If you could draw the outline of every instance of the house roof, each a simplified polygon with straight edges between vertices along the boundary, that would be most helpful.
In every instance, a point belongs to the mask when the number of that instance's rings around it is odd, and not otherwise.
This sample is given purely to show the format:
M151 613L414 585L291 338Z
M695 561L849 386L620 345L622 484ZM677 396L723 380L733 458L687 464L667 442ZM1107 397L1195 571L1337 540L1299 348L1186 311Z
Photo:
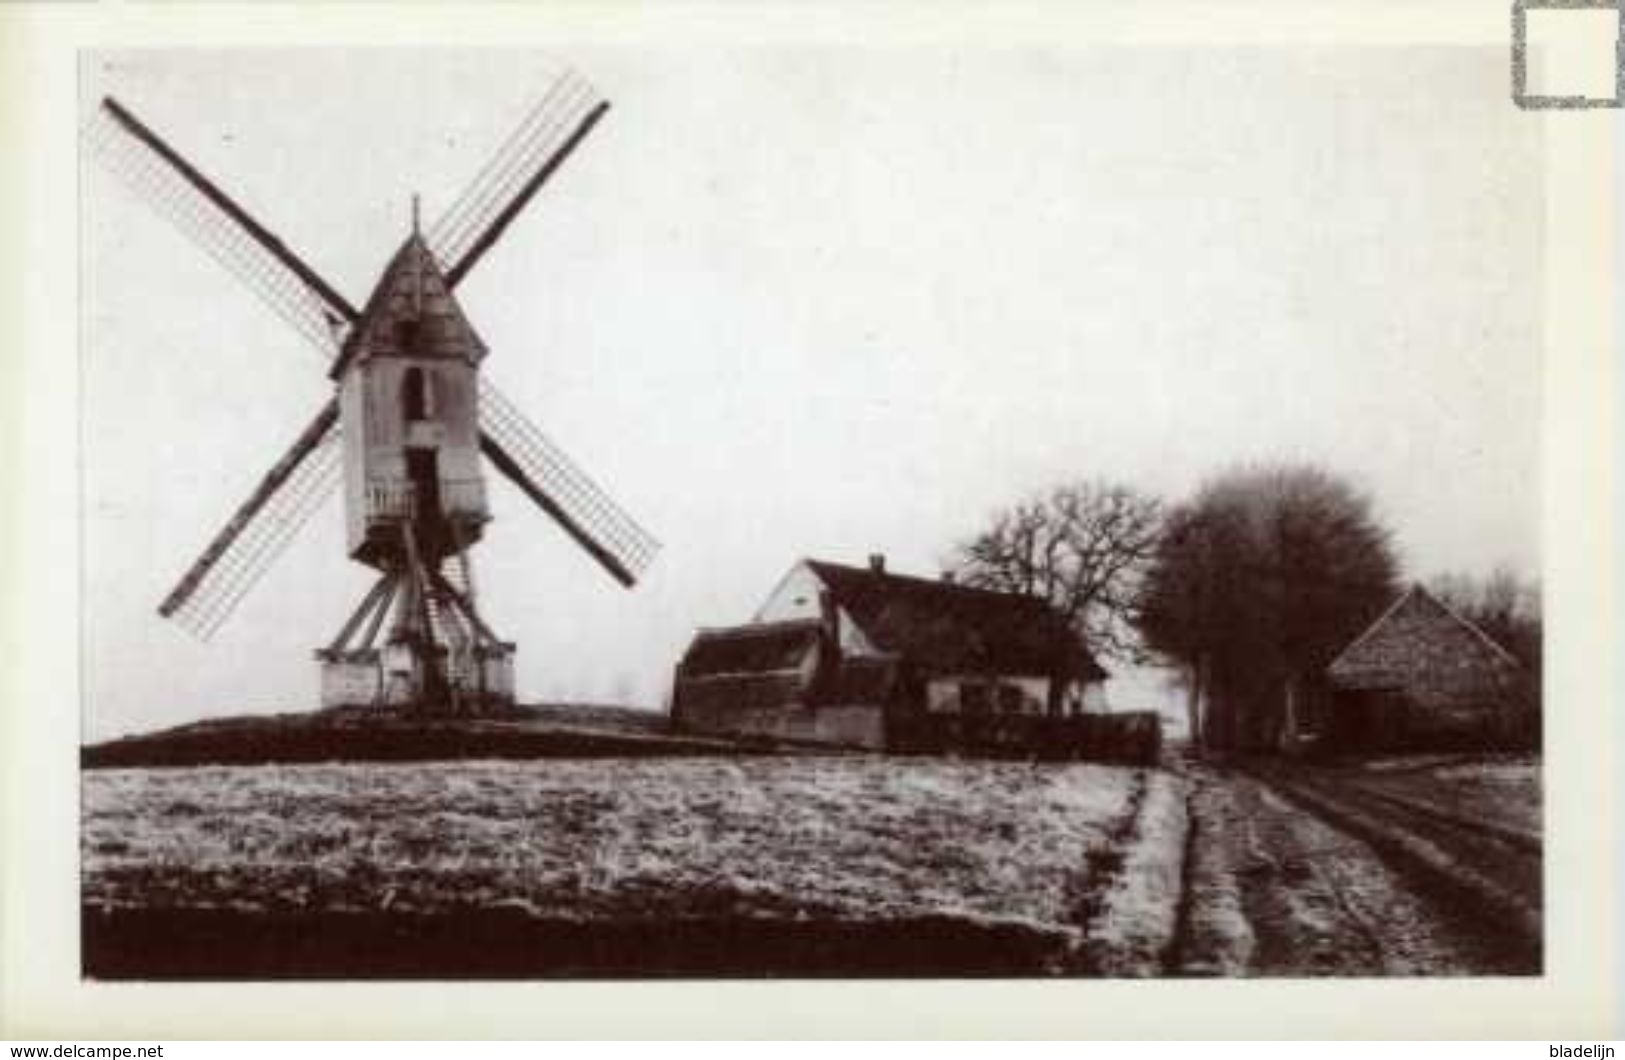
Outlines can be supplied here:
M700 631L691 643L681 663L682 675L689 678L789 670L797 667L820 635L821 624L816 620L799 620L787 622L763 623Z
M805 563L830 593L834 603L846 612L878 649L936 669L973 672L991 669L1009 673L1046 674L1060 667L1091 680L1108 676L1060 615L1041 598L977 588L810 559Z
M488 352L457 302L434 256L418 234L413 233L401 246L384 271L329 371L330 378L339 379L363 349L370 352L433 357L458 357L475 363ZM415 322L415 348L403 349L399 324L404 321Z
M1522 666L1513 655L1475 624L1440 601L1419 584L1413 584L1369 626L1340 652L1327 667L1327 674L1337 683L1351 686L1369 682L1390 680L1395 669L1391 643L1397 635L1418 638L1416 623L1443 624L1458 631L1455 635L1456 642L1472 646L1478 655L1497 667L1517 667Z

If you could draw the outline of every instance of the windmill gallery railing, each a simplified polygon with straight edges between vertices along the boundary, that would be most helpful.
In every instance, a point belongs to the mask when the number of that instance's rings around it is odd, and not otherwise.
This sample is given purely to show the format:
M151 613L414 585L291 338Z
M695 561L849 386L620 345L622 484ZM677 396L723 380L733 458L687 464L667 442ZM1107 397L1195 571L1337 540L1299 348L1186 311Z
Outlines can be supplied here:
M365 487L365 506L371 519L410 519L416 517L416 489L411 482L393 484L372 483ZM484 484L480 479L471 477L441 478L438 483L441 509L448 514L484 511Z

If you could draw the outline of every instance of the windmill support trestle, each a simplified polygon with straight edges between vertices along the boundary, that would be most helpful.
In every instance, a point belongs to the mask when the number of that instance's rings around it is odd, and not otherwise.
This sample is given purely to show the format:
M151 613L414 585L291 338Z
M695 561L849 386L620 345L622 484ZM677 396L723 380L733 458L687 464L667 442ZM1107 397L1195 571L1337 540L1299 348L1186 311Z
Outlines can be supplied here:
M321 691L323 707L355 707L432 716L479 716L505 713L514 705L513 666L515 644L498 639L476 610L470 589L466 553L440 571L425 564L413 547L401 563L382 572L331 643L315 653L321 667Z

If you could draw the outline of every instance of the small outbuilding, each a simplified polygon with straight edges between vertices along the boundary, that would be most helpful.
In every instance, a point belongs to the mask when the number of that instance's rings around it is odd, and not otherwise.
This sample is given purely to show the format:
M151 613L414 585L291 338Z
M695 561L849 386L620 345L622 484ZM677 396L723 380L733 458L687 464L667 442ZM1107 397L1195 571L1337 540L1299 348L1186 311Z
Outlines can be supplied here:
M1420 749L1451 746L1513 745L1531 742L1538 729L1538 698L1530 687L1531 677L1519 660L1470 621L1455 612L1416 584L1345 648L1326 668L1329 701L1323 742L1333 751Z
M878 554L864 568L808 559L792 566L747 625L699 631L676 670L672 709L674 724L684 731L890 750L941 750L988 745L1015 748L1043 740L1056 723L1103 712L1105 672L1062 616L1039 598L890 573Z

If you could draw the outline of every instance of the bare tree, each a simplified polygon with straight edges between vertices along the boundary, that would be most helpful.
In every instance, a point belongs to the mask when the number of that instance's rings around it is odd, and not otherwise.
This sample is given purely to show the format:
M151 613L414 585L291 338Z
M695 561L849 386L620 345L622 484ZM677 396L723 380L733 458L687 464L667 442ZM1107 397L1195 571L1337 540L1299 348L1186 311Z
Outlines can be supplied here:
M1484 577L1458 573L1442 575L1431 580L1428 587L1434 596L1458 614L1472 622L1516 657L1532 672L1538 674L1541 665L1542 625L1541 597L1538 584L1502 566Z
M1136 623L1141 581L1157 544L1160 522L1160 503L1122 485L1099 482L1081 482L1060 486L994 514L987 529L957 548L957 574L965 584L1044 598L1066 618L1096 654L1123 659L1140 658Z
M1396 570L1386 531L1375 521L1368 498L1332 475L1309 466L1275 466L1243 469L1219 475L1171 513L1145 582L1140 611L1140 629L1149 647L1185 665L1190 678L1193 739L1215 748L1256 749L1275 745L1297 693L1313 682L1338 649L1393 598Z

